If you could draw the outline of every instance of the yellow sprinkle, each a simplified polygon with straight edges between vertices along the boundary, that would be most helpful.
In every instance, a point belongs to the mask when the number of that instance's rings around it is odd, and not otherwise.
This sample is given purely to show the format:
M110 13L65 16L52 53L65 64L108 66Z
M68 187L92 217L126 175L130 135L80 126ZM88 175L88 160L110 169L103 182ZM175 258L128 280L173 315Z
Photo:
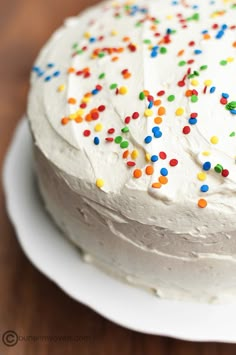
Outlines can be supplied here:
M80 108L81 109L77 110L76 114L77 112L77 115L82 116L84 115L85 110Z
M199 85L199 81L195 79L192 79L191 84L193 86L198 86Z
M228 57L227 60L227 62L233 62L234 60L234 58L232 57Z
M212 80L205 80L204 83L204 85L208 87L211 86L212 82Z
M96 181L96 185L98 188L102 188L104 185L104 180L102 179L97 179Z
M75 119L77 117L77 113L76 112L69 115L70 120L71 119Z
M63 84L59 86L57 90L59 91L57 92L61 92L65 90L65 85Z
M207 156L211 155L211 152L209 151L204 151L203 150L202 155Z
M119 33L115 30L112 30L111 33L111 35L115 36Z
M92 35L88 32L85 32L84 34L84 38L89 39L91 36Z
M197 175L197 178L201 181L202 181L206 180L207 176L207 174L203 172L199 172Z
M91 99L88 97L83 97L81 101L84 103L89 103Z
M139 155L138 149L137 151L136 149L132 151L131 155L132 159L134 159L135 160Z
M127 87L123 86L121 88L120 86L119 92L121 95L125 95L128 91Z
M151 158L150 154L148 152L147 154L146 152L145 157L146 162L150 162Z
M180 107L178 109L177 107L176 113L175 111L176 116L182 116L184 113L184 108Z
M100 132L103 128L103 125L100 123L99 123L95 125L94 129L96 132Z
M146 109L144 113L145 117L149 117L153 115L153 111L150 109Z
M173 19L173 15L168 15L167 14L166 19L169 20Z
M210 140L211 143L213 144L217 144L219 142L219 138L216 136L212 136Z

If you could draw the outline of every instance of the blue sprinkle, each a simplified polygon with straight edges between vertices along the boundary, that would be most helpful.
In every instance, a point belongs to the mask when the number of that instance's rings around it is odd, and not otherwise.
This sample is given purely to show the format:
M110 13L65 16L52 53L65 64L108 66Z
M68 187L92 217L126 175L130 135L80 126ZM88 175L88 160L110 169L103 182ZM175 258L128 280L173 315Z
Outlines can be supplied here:
M152 49L152 50L157 51L159 48L159 46L155 45L157 46L153 46Z
M38 73L38 77L39 77L43 76L45 72L43 70L39 70Z
M158 52L156 51L152 51L151 53L151 57L154 58L158 56Z
M221 30L217 33L216 38L217 39L221 39L223 37L224 33L224 32L225 31Z
M168 174L168 170L166 168L162 168L160 171L160 174L163 176L167 176Z
M160 128L158 126L154 126L152 129L153 134L154 133L160 131Z
M89 40L90 43L94 43L96 40L96 38L95 37L91 37Z
M98 137L95 137L94 139L94 143L95 145L99 145L100 141Z
M227 24L223 24L221 28L223 31L227 29L228 27L228 25Z
M148 109L151 109L153 106L153 101L150 101L148 107Z
M222 93L222 97L227 99L228 97L229 99L229 94L225 93Z
M152 137L150 136L146 136L144 140L145 143L148 144L152 141Z
M167 34L171 34L172 32L172 31L169 27L166 32Z
M214 86L210 88L210 92L211 94L215 92L216 88L215 86Z
M234 109L229 111L231 112L230 113L234 115L236 115L236 110Z
M207 185L203 185L200 187L200 191L203 192L207 192L209 190L209 186Z
M54 77L56 77L60 75L60 71L55 71L53 74Z
M162 136L162 132L160 131L155 131L154 133L154 137L157 138L161 138Z
M195 51L194 49L194 54L198 55L202 53L202 50L198 49L196 49Z
M197 123L197 119L195 118L190 118L188 122L190 123L188 124L195 125Z
M37 66L33 66L32 71L38 73L40 72L40 68Z
M46 76L48 77L45 77L44 81L45 79L45 82L47 82L51 80L51 76Z
M207 34L208 32L208 30L204 30L203 29L202 34Z
M96 95L99 91L100 90L95 89L93 90L92 91L92 95Z
M48 63L47 66L48 68L52 68L56 65L52 63Z
M156 155L152 155L151 157L151 161L154 162L158 161L158 156Z
M211 169L211 163L209 162L205 162L202 167L203 169L203 170L207 171Z

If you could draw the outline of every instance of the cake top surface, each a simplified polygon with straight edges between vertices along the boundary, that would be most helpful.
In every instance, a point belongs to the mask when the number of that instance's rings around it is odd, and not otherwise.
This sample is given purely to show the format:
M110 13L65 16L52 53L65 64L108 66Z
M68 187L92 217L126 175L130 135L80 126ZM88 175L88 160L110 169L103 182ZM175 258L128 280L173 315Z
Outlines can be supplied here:
M45 120L60 139L61 152L69 151L68 155L72 155L77 158L78 169L71 166L71 158L63 156L63 163L67 172L86 180L104 193L141 193L146 202L150 198L168 206L178 204L179 211L189 209L196 217L195 223L208 218L208 208L216 215L223 208L225 213L232 216L235 211L236 167L235 161L236 149L236 1L210 0L138 0L132 1L103 2L76 17L68 19L63 27L54 34L37 59L32 74L32 87L29 99L28 114L34 130L42 142L42 147L55 163L60 153L48 147L53 144L45 128ZM233 229L236 225L230 216L226 223ZM223 229L224 225L215 228Z

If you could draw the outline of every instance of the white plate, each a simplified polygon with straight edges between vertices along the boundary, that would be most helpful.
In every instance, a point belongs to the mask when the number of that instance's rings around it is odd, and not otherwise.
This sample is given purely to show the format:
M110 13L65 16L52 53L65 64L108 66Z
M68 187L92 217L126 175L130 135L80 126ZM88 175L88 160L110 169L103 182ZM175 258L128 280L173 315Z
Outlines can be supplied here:
M4 169L4 184L6 195L8 213L15 227L19 241L25 253L34 265L74 299L85 304L105 317L125 327L145 333L168 336L195 341L213 341L236 342L236 305L217 305L199 304L161 300L143 290L130 286L112 278L93 266L82 261L77 249L63 237L45 212L36 188L33 170L32 145L30 134L26 119L22 119L17 129L6 159Z

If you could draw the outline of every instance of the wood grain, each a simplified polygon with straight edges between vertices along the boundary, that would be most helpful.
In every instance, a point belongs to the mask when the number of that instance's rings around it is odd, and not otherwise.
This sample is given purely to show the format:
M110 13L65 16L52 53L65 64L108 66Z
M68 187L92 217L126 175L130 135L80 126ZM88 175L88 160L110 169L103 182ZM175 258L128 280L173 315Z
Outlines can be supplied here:
M15 237L15 233L6 213L2 184L0 190L0 335L8 329L13 330L23 336L35 335L40 336L88 336L88 340L81 340L77 342L21 341L14 347L7 347L0 341L0 355L39 355L81 354L102 355L108 354L137 355L149 354L163 355L236 355L236 345L209 343L193 343L161 337L145 335L122 328L106 320L88 308L74 301L64 294L58 287L43 276L33 267L24 255ZM25 111L28 87L28 79L32 63L40 48L49 36L62 22L64 18L76 14L85 7L97 2L94 0L66 0L65 2L56 0L0 0L0 117L0 162L1 170L5 153L19 118Z

